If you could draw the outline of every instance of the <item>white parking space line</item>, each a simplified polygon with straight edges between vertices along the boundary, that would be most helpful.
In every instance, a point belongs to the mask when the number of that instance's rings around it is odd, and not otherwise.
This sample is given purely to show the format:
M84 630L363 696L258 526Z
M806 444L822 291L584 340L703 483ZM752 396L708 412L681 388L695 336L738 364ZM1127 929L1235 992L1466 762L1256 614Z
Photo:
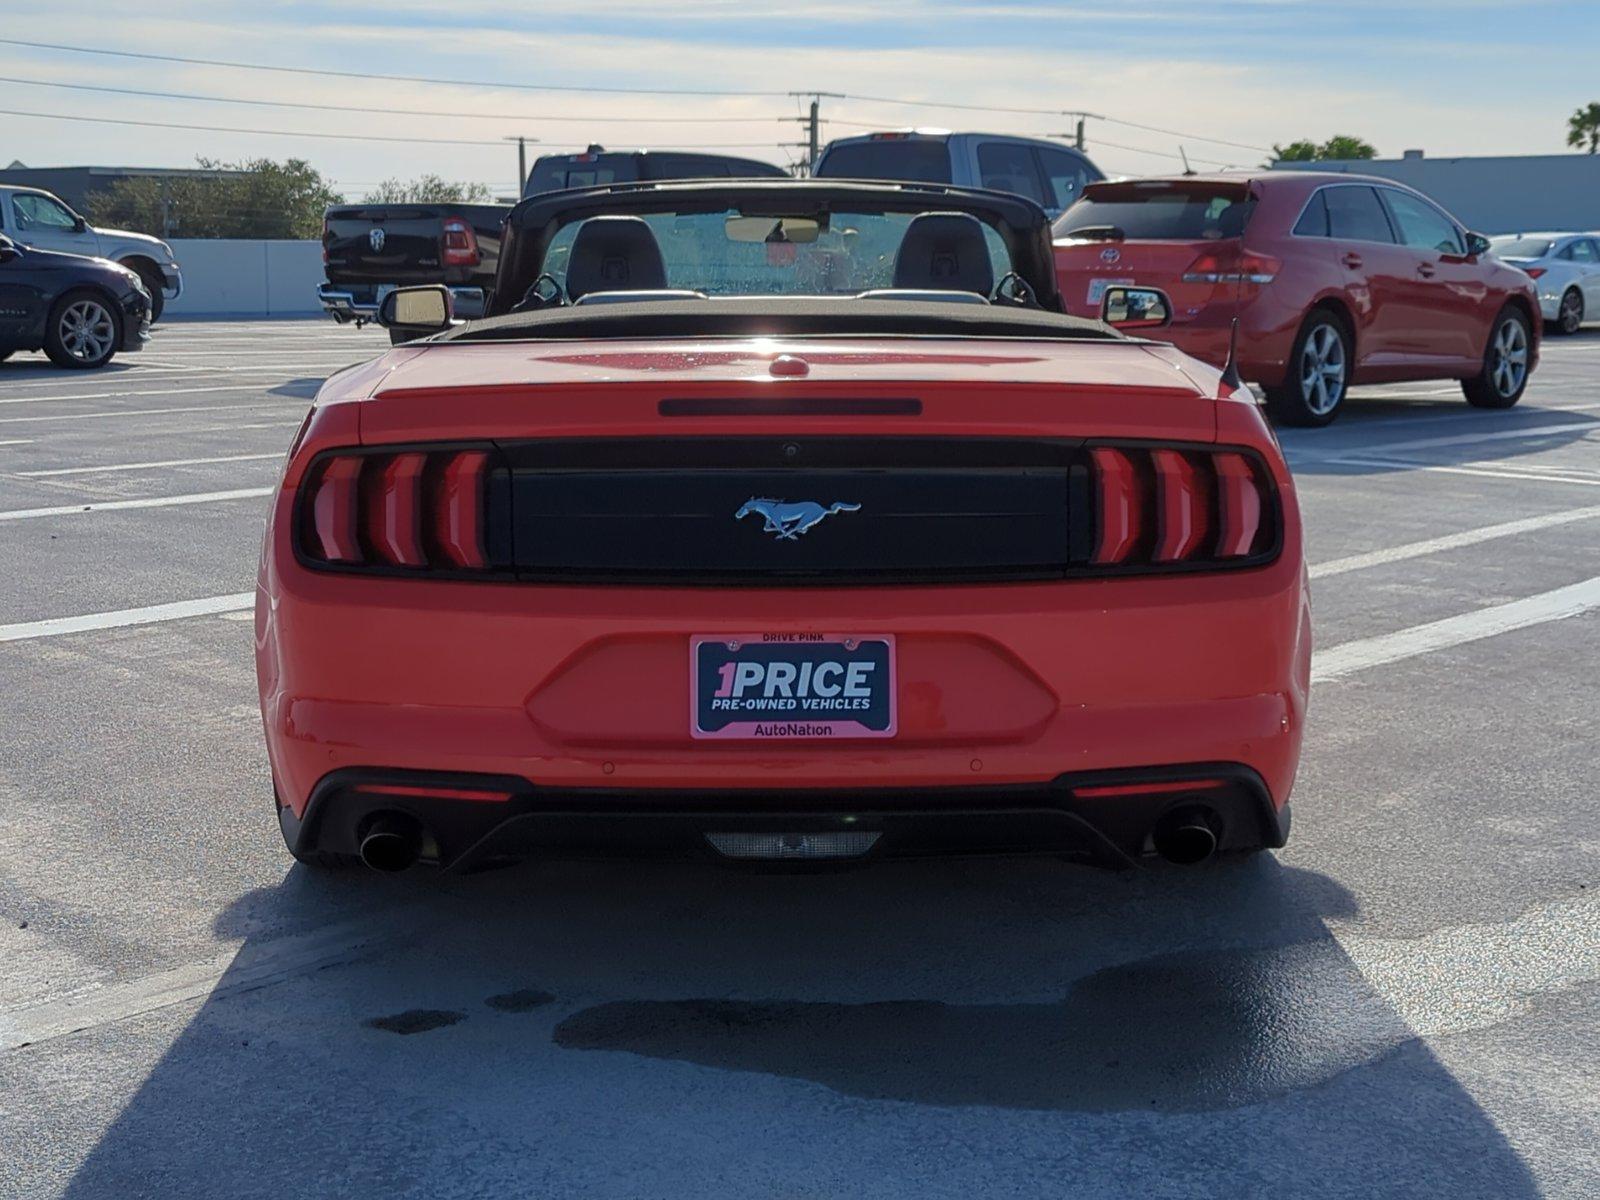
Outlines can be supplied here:
M226 501L264 496L274 490L269 487L254 488L113 501L99 501L88 503L19 510L0 511L0 522L80 514L90 512L157 508Z
M8 439L6 440L0 440L0 446L11 446L28 445L33 444L33 439Z
M244 592L134 608L4 625L0 625L0 642L28 640L82 632L156 623L192 617L239 611L254 606L254 592Z
M1591 486L1600 486L1600 477L1585 477L1569 475L1560 475L1490 466L1450 466L1417 460L1346 456L1323 460L1330 465L1351 465L1403 472L1418 471L1548 483L1561 483Z
M37 415L24 417L0 417L0 424L33 423L44 421L63 421L90 420L100 418L117 418L195 412L247 411L277 407L293 407L303 411L310 403L310 398L251 403L202 406L188 406L138 410L109 410L87 413Z
M1600 504L1496 524L1311 565L1309 571L1311 578L1318 579L1476 544L1504 537L1508 537L1600 517Z
M272 382L282 382L281 377L275 376L258 384L242 384L193 387L165 387L145 390L115 391L61 395L33 395L0 399L0 405L10 405L43 403L55 401L71 401L113 399L128 397L153 396L227 392L262 391Z
M1371 668L1548 622L1571 618L1600 607L1600 576L1579 583L1506 603L1374 637L1347 642L1313 654L1312 683L1329 683Z
M1510 440L1530 440L1545 436L1572 433L1600 434L1600 421L1582 421L1539 426L1532 425L1514 429L1506 429L1391 442L1372 442L1359 447L1359 452L1386 455L1398 452ZM1348 449L1327 451L1305 450L1297 449L1293 460L1323 460L1345 453Z
M38 478L126 471L182 466L266 460L283 458L282 452L261 454L250 454L141 462L94 466L84 466L13 472L16 477Z

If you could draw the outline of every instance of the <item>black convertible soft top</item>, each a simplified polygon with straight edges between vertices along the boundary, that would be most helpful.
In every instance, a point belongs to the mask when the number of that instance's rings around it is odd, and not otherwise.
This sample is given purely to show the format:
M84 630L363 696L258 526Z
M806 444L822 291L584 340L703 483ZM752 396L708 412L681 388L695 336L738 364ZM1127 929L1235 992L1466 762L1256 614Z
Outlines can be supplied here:
M1122 340L1122 335L1102 323L1043 310L995 305L916 300L755 296L706 299L688 299L571 306L487 318L461 325L432 339L437 341L540 340L692 339L701 337L824 336L870 337L877 336L1093 340Z
M487 309L491 318L511 313L543 270L547 251L561 229L592 217L736 211L749 215L820 216L834 211L901 213L955 212L971 215L996 232L1004 242L1014 272L1026 283L1040 309L1058 312L1062 307L1056 282L1049 219L1039 204L1014 194L933 184L815 179L725 179L621 184L548 193L521 201L506 218L494 290ZM619 337L610 316L597 318L603 331L592 336ZM701 304L685 319L709 318L709 311ZM890 319L886 314L871 319L874 323Z

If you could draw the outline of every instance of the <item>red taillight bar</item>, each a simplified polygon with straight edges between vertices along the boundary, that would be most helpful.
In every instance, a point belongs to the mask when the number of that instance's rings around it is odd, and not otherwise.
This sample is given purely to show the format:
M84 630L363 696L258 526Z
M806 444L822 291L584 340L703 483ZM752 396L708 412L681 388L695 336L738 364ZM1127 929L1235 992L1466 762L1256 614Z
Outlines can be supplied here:
M1156 562L1176 562L1187 558L1199 548L1208 530L1208 498L1204 481L1193 463L1180 451L1162 449L1150 452L1157 482L1158 535L1153 557Z
M1157 783L1142 783L1111 785L1081 786L1072 788L1073 795L1082 798L1088 798L1154 794L1176 794L1193 791L1218 789L1229 785L1226 780L1212 778L1206 779L1165 781Z
M1248 461L1237 453L1221 453L1213 457L1213 466L1217 477L1220 524L1217 551L1219 557L1228 558L1248 555L1261 528L1262 514L1261 494Z
M483 514L483 487L488 458L486 452L470 451L456 454L444 469L437 496L435 524L440 546L448 560L456 567L478 569L489 566L484 543Z
M1139 539L1142 527L1137 475L1133 463L1122 451L1107 447L1096 447L1091 452L1099 490L1098 517L1095 546L1091 561L1096 564L1115 564L1125 560Z
M314 486L312 513L315 536L323 559L332 562L359 562L362 558L358 529L358 489L363 460L356 457L336 457L329 461Z
M423 568L428 563L422 543L422 481L427 459L421 452L396 455L379 474L378 494L369 511L374 518L369 539L380 556L393 565Z

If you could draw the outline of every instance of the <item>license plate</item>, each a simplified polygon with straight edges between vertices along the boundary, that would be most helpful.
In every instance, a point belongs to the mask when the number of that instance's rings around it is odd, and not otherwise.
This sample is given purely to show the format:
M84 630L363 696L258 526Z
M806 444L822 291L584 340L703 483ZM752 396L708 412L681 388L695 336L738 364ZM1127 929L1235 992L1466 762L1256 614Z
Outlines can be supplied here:
M1132 278L1095 278L1090 280L1087 296L1087 303L1091 305L1099 305L1103 298L1105 290L1112 286L1133 286L1135 282Z
M780 740L893 737L896 731L895 646L893 635L767 634L698 635L691 638L691 734L697 738Z

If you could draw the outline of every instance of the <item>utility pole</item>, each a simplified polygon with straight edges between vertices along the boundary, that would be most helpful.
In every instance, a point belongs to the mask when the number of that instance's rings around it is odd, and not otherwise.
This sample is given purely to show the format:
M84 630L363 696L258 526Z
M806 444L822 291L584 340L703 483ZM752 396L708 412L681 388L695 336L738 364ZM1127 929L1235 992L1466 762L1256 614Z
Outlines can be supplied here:
M814 97L810 105L808 129L808 175L814 173L819 153L819 125L820 97Z
M527 178L526 143L530 141L539 142L538 138L530 138L523 135L508 135L501 140L517 142L518 151L518 176L517 191L519 198L526 185Z
M799 166L799 175L809 176L814 170L821 148L821 130L820 101L824 98L841 98L839 94L822 92L791 92L791 96L798 98L810 97L808 115L786 119L805 126L806 138L804 142L779 144L786 147L804 149L807 155Z
M1085 118L1081 113L1077 120L1075 130L1075 148L1082 151L1085 145Z

